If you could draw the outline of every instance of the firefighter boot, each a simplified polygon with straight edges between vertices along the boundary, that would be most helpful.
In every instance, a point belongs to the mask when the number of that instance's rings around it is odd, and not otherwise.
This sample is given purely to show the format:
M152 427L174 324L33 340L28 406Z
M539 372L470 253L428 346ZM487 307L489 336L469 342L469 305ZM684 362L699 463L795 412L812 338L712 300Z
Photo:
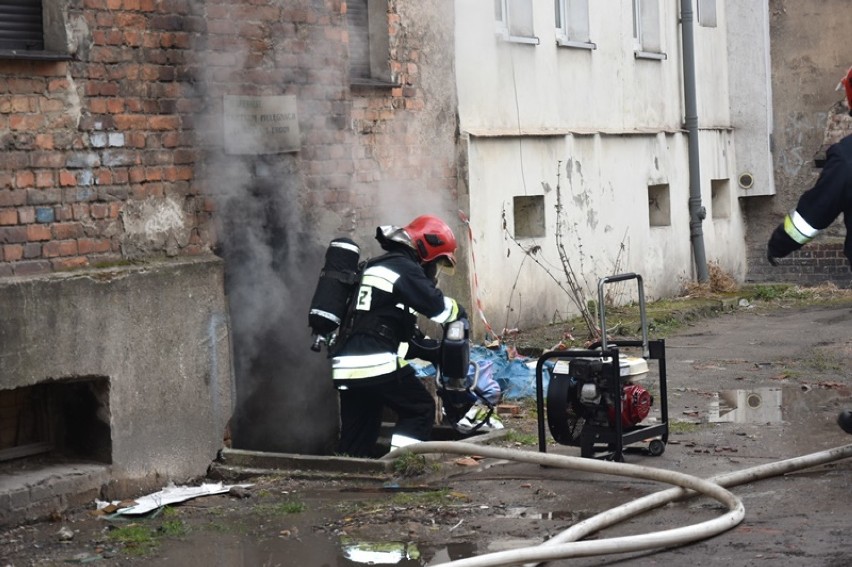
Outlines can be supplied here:
M852 410L848 409L841 412L838 417L837 421L839 426L847 433L852 434Z

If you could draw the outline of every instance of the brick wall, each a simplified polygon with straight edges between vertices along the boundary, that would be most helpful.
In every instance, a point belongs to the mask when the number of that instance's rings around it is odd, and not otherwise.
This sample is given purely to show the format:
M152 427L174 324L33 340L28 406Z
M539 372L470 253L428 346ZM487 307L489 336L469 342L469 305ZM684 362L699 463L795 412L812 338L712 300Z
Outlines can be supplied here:
M196 255L210 249L206 229L212 207L193 184L195 155L193 123L187 112L199 104L189 71L195 32L203 29L203 20L191 11L191 2L143 0L75 0L68 3L67 24L76 31L71 41L77 46L68 62L0 59L0 276L37 274L121 260L127 232L122 217L127 202L171 199L183 213L180 245L168 247L152 242L142 255Z
M233 158L222 168L220 120L223 94L292 94L298 98L302 145L298 154L277 155L276 167L283 167L297 186L303 216L330 236L342 232L359 233L370 239L376 223L403 222L422 211L455 213L455 119L452 68L452 2L423 7L417 2L390 0L388 14L392 72L398 87L349 88L346 3L341 0L241 1L70 0L66 19L74 50L71 62L0 60L0 276L34 274L147 256L200 254L209 250L215 239L211 217L232 175ZM154 237L140 250L138 237L130 247L125 215L128 201L169 200L184 214L178 244L168 246ZM406 195L394 220L382 208L400 192Z
M843 288L852 287L852 272L843 251L843 243L834 239L816 240L786 257L778 260L778 266L771 266L764 255L752 257L748 260L750 268L747 281L755 283L785 282L808 286L816 286L829 282Z

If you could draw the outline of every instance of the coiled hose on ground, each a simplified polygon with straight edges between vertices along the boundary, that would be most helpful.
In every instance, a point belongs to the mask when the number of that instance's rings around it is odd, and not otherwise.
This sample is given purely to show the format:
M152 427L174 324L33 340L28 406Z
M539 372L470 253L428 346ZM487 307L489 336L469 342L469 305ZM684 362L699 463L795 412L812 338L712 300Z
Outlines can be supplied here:
M476 454L481 456L542 465L550 467L645 479L675 485L673 488L649 495L604 512L577 524L558 535L536 546L492 553L445 563L439 567L491 567L532 563L565 558L632 552L669 547L703 540L733 528L742 521L745 511L741 501L725 488L824 464L852 456L852 444L722 475L707 480L681 473L651 467L576 457L495 447L462 442L422 442L386 454L382 460L393 460L406 451L418 454L436 453L459 454ZM689 526L639 535L587 541L576 541L594 532L672 501L701 493L715 499L727 507L729 511L718 518Z

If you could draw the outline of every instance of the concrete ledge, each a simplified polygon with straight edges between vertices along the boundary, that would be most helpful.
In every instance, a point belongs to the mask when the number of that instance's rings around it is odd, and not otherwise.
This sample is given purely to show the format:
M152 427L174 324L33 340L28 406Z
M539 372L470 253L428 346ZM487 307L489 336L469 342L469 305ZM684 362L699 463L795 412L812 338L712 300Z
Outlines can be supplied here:
M69 508L87 504L99 496L102 488L110 479L110 467L106 465L88 464L60 464L12 475L0 474L0 526L17 525L36 521L60 514Z
M316 456L293 454L264 452L227 448L221 451L218 460L211 465L207 476L224 480L238 480L268 474L280 474L284 472L295 478L315 478L344 475L351 477L359 475L363 480L380 480L392 472L395 459L372 459L335 456ZM462 440L468 443L483 444L504 437L509 430L503 429L471 436ZM442 455L426 455L429 460L439 460Z
M94 381L109 384L91 394L99 406L88 411L99 430L107 430L97 454L86 454L82 447L91 447L90 439L75 439L76 446L56 447L56 456L111 464L116 480L138 480L155 474L177 482L203 475L223 444L226 426L233 410L233 385L229 318L224 293L222 260L211 256L129 266L85 270L27 278L0 278L0 391ZM51 419L72 419L55 407L45 409ZM52 443L56 439L34 439Z
M261 452L227 448L222 450L216 465L232 467L263 469L278 471L287 470L337 472L346 473L387 473L391 468L393 463L374 459L367 459L332 456L310 456L294 454Z

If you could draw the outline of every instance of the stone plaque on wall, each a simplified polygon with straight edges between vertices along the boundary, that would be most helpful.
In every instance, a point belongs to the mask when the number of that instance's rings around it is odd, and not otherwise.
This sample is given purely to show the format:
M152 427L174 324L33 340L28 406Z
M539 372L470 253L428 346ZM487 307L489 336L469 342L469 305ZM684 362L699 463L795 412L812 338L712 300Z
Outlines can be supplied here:
M226 153L237 155L271 154L276 153L294 152L300 150L300 142L296 98L292 95L268 96L251 96L225 95L223 108L224 146Z

